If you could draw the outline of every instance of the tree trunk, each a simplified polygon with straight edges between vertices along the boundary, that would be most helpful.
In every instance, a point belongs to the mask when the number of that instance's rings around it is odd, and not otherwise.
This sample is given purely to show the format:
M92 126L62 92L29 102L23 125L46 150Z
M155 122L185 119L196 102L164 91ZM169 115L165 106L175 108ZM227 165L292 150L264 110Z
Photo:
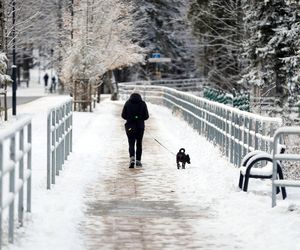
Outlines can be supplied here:
M4 4L4 0L0 0L0 51L4 51L3 52L6 50L5 45L5 16L4 12L5 14L4 8L5 8Z

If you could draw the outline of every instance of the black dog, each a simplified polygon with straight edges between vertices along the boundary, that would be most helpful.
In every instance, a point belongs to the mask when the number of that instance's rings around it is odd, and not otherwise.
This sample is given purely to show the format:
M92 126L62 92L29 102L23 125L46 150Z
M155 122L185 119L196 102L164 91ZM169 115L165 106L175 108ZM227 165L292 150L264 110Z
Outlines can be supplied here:
M183 148L181 148L177 154L176 157L177 168L180 169L181 166L183 170L184 168L185 170L185 165L186 163L190 164L190 158L188 154L185 154L185 149ZM180 161L183 164L181 165L180 166Z

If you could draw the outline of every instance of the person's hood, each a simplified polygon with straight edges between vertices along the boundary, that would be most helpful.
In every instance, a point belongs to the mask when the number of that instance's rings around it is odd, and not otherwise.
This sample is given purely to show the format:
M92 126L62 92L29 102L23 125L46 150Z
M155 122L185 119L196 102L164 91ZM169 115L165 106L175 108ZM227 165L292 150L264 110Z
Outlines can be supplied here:
M140 94L136 93L132 93L129 99L130 102L137 103L142 101L142 98Z

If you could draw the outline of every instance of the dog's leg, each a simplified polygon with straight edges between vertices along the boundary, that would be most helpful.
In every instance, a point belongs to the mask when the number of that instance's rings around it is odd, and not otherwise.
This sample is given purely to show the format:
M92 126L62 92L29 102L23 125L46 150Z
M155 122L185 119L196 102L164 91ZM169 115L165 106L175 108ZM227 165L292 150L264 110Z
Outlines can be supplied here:
M177 169L180 169L180 164L177 160Z
M187 163L183 162L182 165L182 169L185 169L185 164Z

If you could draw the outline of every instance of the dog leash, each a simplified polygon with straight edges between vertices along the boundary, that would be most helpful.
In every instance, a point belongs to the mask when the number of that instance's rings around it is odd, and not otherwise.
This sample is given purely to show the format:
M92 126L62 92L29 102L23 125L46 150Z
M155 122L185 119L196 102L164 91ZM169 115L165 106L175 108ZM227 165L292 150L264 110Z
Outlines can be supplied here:
M164 148L169 152L175 156L176 154L171 151L161 143L155 138L153 138L156 142Z
M177 155L171 151L160 142L155 138L148 132L148 133L152 139L158 143L158 144L164 148L169 152L175 156Z

